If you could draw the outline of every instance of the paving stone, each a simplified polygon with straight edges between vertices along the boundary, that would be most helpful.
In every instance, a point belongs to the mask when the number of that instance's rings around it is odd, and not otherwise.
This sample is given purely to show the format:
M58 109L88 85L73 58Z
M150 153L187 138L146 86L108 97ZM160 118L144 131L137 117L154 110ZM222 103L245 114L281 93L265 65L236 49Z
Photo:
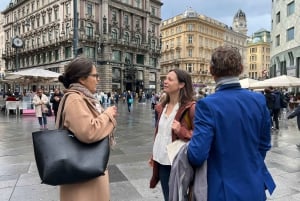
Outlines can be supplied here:
M119 102L118 109L119 115L117 119L118 125L115 134L117 144L111 152L109 163L111 197L111 201L162 201L163 197L160 184L154 189L149 189L149 182L152 170L148 165L148 160L151 155L153 143L154 128L153 124L154 114L150 107L150 103L144 104L135 104L131 113L127 112L127 105ZM11 115L8 117L0 113L0 201L59 201L59 188L41 184L34 158L31 133L39 129L38 121L36 117L18 117ZM272 133L272 148L266 157L266 163L270 171L273 176L277 186L272 196L267 194L268 200L277 201L300 201L300 151L295 144L300 143L300 133L296 125L296 119L286 121L280 121L280 130ZM48 122L49 129L54 128L54 117L49 117Z

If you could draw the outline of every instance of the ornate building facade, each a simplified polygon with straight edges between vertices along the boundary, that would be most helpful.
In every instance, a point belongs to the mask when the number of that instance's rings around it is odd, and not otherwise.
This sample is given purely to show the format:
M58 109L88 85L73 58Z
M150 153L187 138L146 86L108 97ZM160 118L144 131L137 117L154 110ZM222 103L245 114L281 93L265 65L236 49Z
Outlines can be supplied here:
M124 0L46 0L19 0L10 4L2 13L4 16L4 22L3 29L5 36L5 45L3 55L7 72L31 68L42 68L62 73L66 64L75 57L82 54L95 61L97 69L101 76L100 83L98 89L105 92L130 90L134 91L147 90L156 90L159 85L159 68L160 46L160 37L159 25L161 21L161 8L162 4L160 0L138 0L134 1Z
M270 32L264 29L261 29L254 33L253 33L252 37L249 38L247 44L248 45L247 62L249 67L248 71L248 75L249 76L245 75L246 76L253 79L262 80L268 78L269 76L268 74L270 66L270 46L271 36Z
M209 72L210 60L212 51L217 47L223 45L230 45L239 48L244 60L246 60L246 42L247 36L243 33L236 32L230 27L223 23L206 16L199 14L190 8L183 13L172 18L166 20L162 22L161 30L162 36L162 46L161 69L161 80L163 80L169 70L176 68L184 69L191 74L194 86L206 86L213 85L214 82L212 77Z

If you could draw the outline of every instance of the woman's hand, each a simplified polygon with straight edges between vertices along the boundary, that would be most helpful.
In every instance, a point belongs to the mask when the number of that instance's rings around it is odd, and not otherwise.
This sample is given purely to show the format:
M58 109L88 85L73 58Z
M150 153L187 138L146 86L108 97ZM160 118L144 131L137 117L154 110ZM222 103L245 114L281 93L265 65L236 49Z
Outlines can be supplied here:
M148 161L148 165L151 167L153 167L154 163L152 156Z
M113 106L109 107L105 110L114 117L118 116L117 115L117 107L116 106Z
M179 121L175 120L174 120L172 124L172 128L171 126L172 130L176 133L179 133L180 131L180 129L181 125Z

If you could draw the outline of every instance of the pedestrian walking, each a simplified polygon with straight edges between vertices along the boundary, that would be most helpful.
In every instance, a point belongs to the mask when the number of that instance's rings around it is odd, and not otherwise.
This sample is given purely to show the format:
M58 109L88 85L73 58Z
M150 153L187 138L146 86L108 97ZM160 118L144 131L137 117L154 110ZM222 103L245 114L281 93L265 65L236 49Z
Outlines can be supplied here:
M272 194L275 188L275 184L264 162L267 152L271 147L271 140L270 117L265 98L261 93L252 92L246 89L242 89L239 80L239 76L243 71L242 58L238 49L233 47L221 46L214 50L211 58L210 71L216 83L216 92L198 101L196 105L193 135L188 146L187 154L189 162L196 167L200 167L207 159L207 174L208 196L207 201L234 201L238 200L249 201L262 201L266 200L265 190Z
M126 95L127 105L128 108L128 112L131 112L131 108L133 101L133 97L131 93L130 92L129 90Z

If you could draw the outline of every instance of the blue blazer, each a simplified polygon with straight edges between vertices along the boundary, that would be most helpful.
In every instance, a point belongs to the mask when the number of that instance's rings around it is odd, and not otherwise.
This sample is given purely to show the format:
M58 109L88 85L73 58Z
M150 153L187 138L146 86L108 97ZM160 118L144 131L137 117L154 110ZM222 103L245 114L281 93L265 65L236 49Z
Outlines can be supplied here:
M271 148L270 117L265 98L262 94L252 92L241 88L239 83L223 85L214 93L197 102L194 120L194 132L188 147L188 159L192 165L199 166L207 159L208 200L209 201L262 201L266 200L265 189L268 189L271 194L275 188L275 184L264 162L267 151Z

